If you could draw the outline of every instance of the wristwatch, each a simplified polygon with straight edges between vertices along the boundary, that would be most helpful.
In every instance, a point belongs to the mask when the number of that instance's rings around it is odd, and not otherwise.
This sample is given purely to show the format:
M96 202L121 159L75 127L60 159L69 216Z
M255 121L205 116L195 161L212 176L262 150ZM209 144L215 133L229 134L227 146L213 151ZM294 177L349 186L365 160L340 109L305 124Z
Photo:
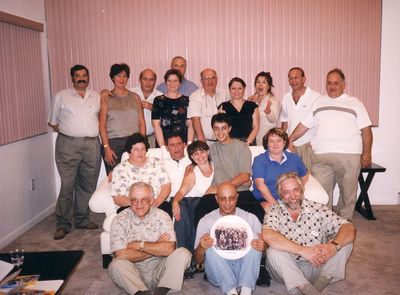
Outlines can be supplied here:
M333 241L330 242L335 246L336 251L338 251L342 248L341 247L337 242L333 240Z
M140 251L143 252L144 248L144 243L146 242L142 241L139 243Z

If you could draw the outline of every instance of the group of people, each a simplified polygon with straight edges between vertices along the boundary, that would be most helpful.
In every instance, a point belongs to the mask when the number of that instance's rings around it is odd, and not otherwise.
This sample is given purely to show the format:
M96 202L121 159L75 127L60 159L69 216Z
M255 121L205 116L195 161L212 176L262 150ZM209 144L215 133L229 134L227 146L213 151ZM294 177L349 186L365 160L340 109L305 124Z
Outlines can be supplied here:
M185 78L186 60L176 56L164 77L165 82L155 89L156 75L151 69L142 70L139 77L140 86L130 90L125 87L131 71L126 64L114 64L109 73L115 87L111 91L103 90L100 96L87 88L89 81L89 70L80 64L71 68L73 87L58 92L54 98L49 123L59 134L56 143L56 163L61 179L61 188L56 207L56 231L53 239L62 239L72 229L72 221L76 228L94 229L98 226L89 219L88 201L95 189L99 172L101 152L111 180L111 195L121 211L113 221L111 228L111 248L114 258L108 270L113 281L130 294L166 294L170 289L181 290L185 271L192 268L205 269L208 281L226 294L251 294L265 263L274 278L284 282L290 294L319 294L329 283L344 278L345 266L351 252L355 231L351 223L355 205L359 167L371 164L372 132L368 114L361 101L344 93L345 77L341 70L335 68L327 74L326 85L327 95L321 96L306 86L304 70L296 67L289 70L288 77L292 90L282 99L282 107L272 93L273 82L269 72L260 72L255 79L256 94L244 100L246 83L236 76L229 83L229 96L217 86L217 72L209 67L200 73L201 89ZM247 221L253 231L251 249L242 259L230 261L219 256L213 246L215 242L209 234L212 226L221 216L236 215ZM330 195L328 207L304 199L304 188L311 172ZM149 146L162 148L170 156L160 159L147 156ZM335 182L339 183L340 195L335 214L331 209ZM264 145L265 151L253 160L249 145ZM120 161L123 151L129 154L128 160ZM281 128L276 127L278 121L282 122Z

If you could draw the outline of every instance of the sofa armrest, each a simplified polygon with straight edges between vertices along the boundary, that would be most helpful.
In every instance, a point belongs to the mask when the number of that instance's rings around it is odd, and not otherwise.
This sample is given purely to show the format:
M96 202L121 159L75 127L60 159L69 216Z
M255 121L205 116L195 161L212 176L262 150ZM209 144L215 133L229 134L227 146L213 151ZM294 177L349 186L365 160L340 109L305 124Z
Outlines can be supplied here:
M112 197L111 196L111 183L109 183L107 178L105 178L97 188L95 192L93 194L89 202L89 206L92 211L96 213L105 213L106 215L107 216L116 212L116 211L119 207L114 202Z
M309 200L320 203L325 205L329 202L329 197L327 193L320 183L311 175L309 174L308 180L305 185L304 197Z

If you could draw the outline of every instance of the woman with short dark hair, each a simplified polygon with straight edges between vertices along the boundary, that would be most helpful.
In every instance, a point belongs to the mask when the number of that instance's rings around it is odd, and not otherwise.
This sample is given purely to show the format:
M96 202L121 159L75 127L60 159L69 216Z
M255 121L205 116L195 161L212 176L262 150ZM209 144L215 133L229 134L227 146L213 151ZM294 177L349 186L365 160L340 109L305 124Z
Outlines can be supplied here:
M171 206L169 202L166 201L171 191L171 184L169 176L165 168L163 163L160 159L153 157L149 157L146 155L149 145L146 137L139 133L135 133L126 140L125 150L129 153L129 158L116 166L112 173L111 190L111 194L115 204L121 207L125 207L130 206L130 201L128 197L129 187L136 182L146 182L152 186L154 193L154 199L153 207L157 207L163 210L172 216Z
M263 145L266 151L256 157L253 162L252 172L253 184L254 188L253 193L254 196L261 204L265 211L279 199L279 195L276 189L276 180L282 173L289 172L293 172L300 176L305 185L308 179L308 174L307 169L299 156L286 150L288 146L288 136L286 132L279 128L271 128L266 134L263 139Z
M122 154L124 152L126 141L131 134L138 132L144 135L146 131L143 108L140 97L126 88L127 83L130 75L130 70L128 64L112 64L109 75L115 87L110 92L102 90L101 99L101 104L99 118L99 131L102 142L102 153L107 174L112 171L115 166L120 163Z
M171 133L175 133L180 134L185 143L193 141L194 133L190 118L187 117L187 114L189 102L189 97L180 94L178 90L183 78L180 72L174 69L170 69L165 73L164 78L167 88L167 92L162 95L156 97L153 102L152 118L152 122L155 132L157 143L160 147L165 146L165 138Z

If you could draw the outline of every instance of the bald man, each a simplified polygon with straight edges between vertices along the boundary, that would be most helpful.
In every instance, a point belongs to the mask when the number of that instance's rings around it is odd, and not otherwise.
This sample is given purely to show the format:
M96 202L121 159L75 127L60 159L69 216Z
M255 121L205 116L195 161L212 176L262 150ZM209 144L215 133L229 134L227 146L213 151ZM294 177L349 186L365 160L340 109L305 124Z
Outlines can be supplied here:
M261 223L255 215L236 207L238 197L238 193L235 186L228 182L224 182L217 187L216 198L219 208L204 216L199 222L197 229L195 243L195 259L198 264L205 263L205 272L210 283L215 286L219 287L224 294L231 295L237 294L237 288L241 288L241 295L250 295L255 288L260 269L259 267L262 253L267 247L261 236ZM220 256L216 252L214 244L214 239L210 235L212 227L216 221L222 217L231 215L234 215L242 218L248 223L253 232L254 238L251 243L251 249L244 257L234 260L228 260Z
M151 148L155 148L155 142L154 129L151 122L151 113L152 111L154 98L162 94L161 92L155 89L155 85L157 78L156 73L151 69L147 68L140 73L139 80L140 85L130 89L129 90L135 93L140 97L144 111L145 120L146 126L146 134Z
M198 89L198 86L193 82L185 78L186 69L187 67L187 63L185 58L181 56L175 56L171 61L171 69L175 69L179 71L182 75L183 79L180 86L178 90L181 94L189 97L194 91ZM166 93L167 89L165 82L162 82L157 88L157 90L163 93Z
M212 116L218 113L217 105L218 106L229 99L229 97L224 89L217 88L218 78L216 71L211 68L205 68L200 74L200 80L202 87L194 92L190 95L188 117L190 117L198 140L206 141L209 145L216 141L216 139L211 126L211 120Z

